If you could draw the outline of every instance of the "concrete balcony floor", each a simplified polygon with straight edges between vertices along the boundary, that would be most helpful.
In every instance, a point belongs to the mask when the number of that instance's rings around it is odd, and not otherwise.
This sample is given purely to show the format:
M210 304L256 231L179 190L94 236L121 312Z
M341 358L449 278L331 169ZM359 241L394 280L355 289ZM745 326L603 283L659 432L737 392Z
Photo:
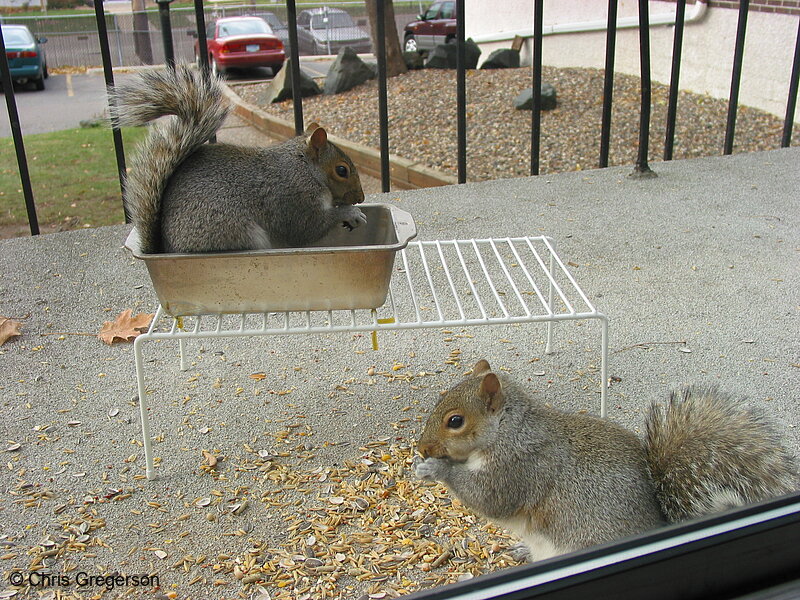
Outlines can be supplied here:
M21 448L5 453L0 504L4 534L14 539L3 568L29 570L28 549L63 532L63 521L94 512L105 521L90 533L113 547L79 551L66 558L88 572L106 564L110 571L159 573L163 590L175 589L180 597L236 597L242 586L231 574L219 576L228 584L214 588L212 569L188 572L171 566L185 554L242 556L255 539L277 548L287 532L280 510L258 500L272 483L235 468L244 446L289 454L280 460L309 469L358 462L368 442L406 444L416 439L435 400L481 357L541 398L561 408L598 410L599 329L596 324L566 323L555 326L555 354L544 355L544 325L417 330L382 334L379 351L372 351L368 336L345 334L210 340L188 343L189 371L180 372L175 343L146 343L145 364L158 480L145 481L132 343L105 345L92 336L124 309L153 313L158 305L145 266L122 247L129 225L0 241L0 314L23 322L23 334L0 347L0 411L5 439ZM800 148L761 153L653 164L657 179L632 179L628 167L370 195L368 201L390 202L413 214L421 240L549 235L578 282L610 321L609 418L638 429L646 406L680 384L714 385L751 402L772 417L788 445L800 456ZM193 502L221 491L226 498L249 488L250 505L240 518L221 513L211 522ZM327 495L320 485L299 498L298 519ZM215 478L200 469L204 449L222 457ZM25 508L14 500L30 498L30 489L51 491L53 495ZM133 496L123 501L98 501L112 489L123 489ZM369 374L373 371L416 375L410 381ZM224 536L245 524L246 536ZM199 573L208 580L190 587L189 581ZM353 596L358 598L367 588L358 583ZM154 555L153 547L166 551L166 560ZM406 469L397 478L414 479Z

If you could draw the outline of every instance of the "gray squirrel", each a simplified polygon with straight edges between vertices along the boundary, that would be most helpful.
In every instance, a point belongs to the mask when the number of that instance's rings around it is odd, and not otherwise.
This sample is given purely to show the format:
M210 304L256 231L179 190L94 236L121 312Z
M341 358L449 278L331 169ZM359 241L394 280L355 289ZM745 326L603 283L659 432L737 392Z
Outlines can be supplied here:
M357 205L365 199L356 167L345 153L328 139L326 130L313 123L303 135L267 148L205 143L221 127L229 112L220 79L179 63L174 69L148 71L110 90L112 119L118 126L142 125L168 114L175 117L154 123L133 160L126 181L125 203L140 237L141 250L145 253L171 252L189 253L305 246L318 240L337 224L352 229L367 222Z
M475 364L472 374L442 397L430 415L417 445L424 460L416 462L416 475L422 479L443 482L463 504L519 536L527 548L528 559L539 560L648 530L670 523L792 492L796 488L798 473L793 459L762 416L735 406L728 397L714 388L688 387L670 396L664 408L653 403L646 421L645 440L613 422L586 414L567 414L528 397L512 382L494 373L484 359Z

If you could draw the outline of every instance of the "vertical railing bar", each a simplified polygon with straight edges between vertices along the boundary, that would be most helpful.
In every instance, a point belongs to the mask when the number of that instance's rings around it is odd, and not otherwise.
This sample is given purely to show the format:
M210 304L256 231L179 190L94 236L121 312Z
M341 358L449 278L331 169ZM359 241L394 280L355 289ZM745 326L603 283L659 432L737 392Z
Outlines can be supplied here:
M439 321L444 321L444 317L441 308L436 290L427 261L423 244L419 244L420 256L423 267L430 289L432 293L435 306L439 317Z
M287 22L289 35L291 72L292 82L292 94L294 114L295 130L296 135L301 135L304 129L303 118L302 98L299 84L300 76L299 54L297 28L297 17L296 4L295 0L286 0L287 10Z
M652 177L656 175L648 165L650 119L651 113L651 87L649 25L649 11L648 0L639 0L639 27L641 98L639 138L638 154L633 175L640 177Z
M798 81L800 78L800 18L798 21L798 29L792 71L790 79L790 84L787 102L787 106L781 143L781 147L790 147L792 131L798 91Z
M466 118L466 76L465 53L465 0L456 0L456 44L457 104L457 178L458 184L465 183L467 179L466 162L467 127Z
M245 326L247 314L246 313L242 313L238 316L240 317L240 321L239 332L241 333L245 331Z
M664 161L672 160L673 154L678 94L679 89L680 67L685 19L685 12L686 0L677 0L676 5L676 15L671 72L666 127L664 154Z
M733 67L732 72L725 138L724 142L723 155L732 155L734 140L737 109L743 57L748 12L749 8L749 0L740 0L737 29L737 34L735 43Z
M532 93L531 155L530 175L539 175L540 167L541 110L542 60L543 14L543 0L534 0L534 28L532 66L533 70Z
M203 4L203 0L194 0L194 7L197 30L198 41L199 63L198 67L205 76L209 76L210 72L210 66L208 56L208 45L206 31L206 24ZM215 134L208 140L212 143L216 143L217 139ZM266 328L266 319L264 324Z
M488 316L481 300L463 256L461 251L459 242L455 240L454 247L473 295L475 299L484 321L488 321Z
M505 318L509 317L508 311L506 309L505 305L499 295L492 279L485 264L476 240L473 239L471 242L488 284Z
M548 315L552 315L549 305L545 302L544 297L541 291L535 281L532 277L524 261L518 252L514 244L514 240L509 240L508 243L514 255L526 276L529 282L532 286L537 297L545 310L547 311Z
M159 18L162 36L162 42L164 49L165 64L169 68L174 68L175 64L174 51L170 13L170 9L169 5L172 0L156 0L158 6Z
M24 196L31 235L39 235L40 232L28 166L19 116L6 51L4 39L0 30L0 52L2 56L0 60L0 73L9 116L12 135L14 141L19 172Z
M268 314L267 312L263 312L262 314L261 312L262 321L262 325L261 329L262 333L267 332Z
M388 115L387 80L385 25L385 11L384 0L376 0L377 36L377 58L379 114L380 157L381 169L381 188L383 193L390 192L390 171L389 148Z
M522 307L526 317L530 317L530 311L510 273L497 247L494 239L490 239L490 244L492 248L500 266L520 303ZM506 238L506 241L510 243L510 238Z
M216 315L217 319L217 325L215 331L216 333L220 333L222 326L222 321L223 317L220 313Z
M610 140L612 107L616 37L617 25L617 13L618 5L617 0L609 0L608 6L605 65L603 95L603 102L601 128L601 137L599 167L603 168L608 167Z
M99 44L100 46L105 81L107 89L112 90L114 86L113 68L111 59L103 2L94 2ZM122 136L120 128L112 121L112 136L114 144L121 193L123 198L123 211L126 224L131 222L131 217L124 202L126 173L126 166ZM110 93L109 96L109 103L114 102Z
M456 289L446 260L442 250L442 246L441 242L437 241L436 246L446 277L458 309L461 321L466 320L466 316Z

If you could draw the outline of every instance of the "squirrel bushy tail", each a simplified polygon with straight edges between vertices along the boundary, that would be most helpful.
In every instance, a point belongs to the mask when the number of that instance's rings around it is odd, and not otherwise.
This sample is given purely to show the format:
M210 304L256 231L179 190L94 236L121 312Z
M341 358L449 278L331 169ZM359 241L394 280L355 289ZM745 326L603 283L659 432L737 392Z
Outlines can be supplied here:
M671 393L665 407L653 403L646 422L646 436L647 460L659 502L669 522L675 522L792 492L798 483L794 462L775 431L761 414L744 408L717 388L690 387Z
M141 126L162 116L171 115L177 117L153 125L146 140L142 143L132 161L125 188L125 204L139 233L142 253L155 253L160 251L160 210L161 198L170 176L185 159L217 132L224 122L230 110L224 99L223 88L218 77L204 74L185 64L177 64L174 69L148 71L110 90L113 122L119 126Z

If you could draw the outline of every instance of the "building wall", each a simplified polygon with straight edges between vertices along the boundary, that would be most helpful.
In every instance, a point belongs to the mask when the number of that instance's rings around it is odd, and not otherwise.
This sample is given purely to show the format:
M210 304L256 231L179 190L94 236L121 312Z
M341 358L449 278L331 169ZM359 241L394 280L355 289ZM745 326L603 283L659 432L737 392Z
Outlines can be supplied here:
M752 0L748 18L739 102L784 118L799 18L782 10L800 12L800 0ZM739 8L724 8L718 5L739 3L712 1L701 21L685 25L680 84L681 89L725 99L729 96ZM585 67L604 68L605 55L607 3L596 0L544 0L543 27L591 22L604 25L601 31L545 35L543 42L543 64L557 67ZM485 1L466 0L466 35L476 39L501 32L532 31L533 0L505 0L506 11L489 10ZM669 84L674 26L663 25L650 28L651 76L656 81ZM639 50L638 29L634 27L617 31L615 71L639 75ZM666 0L649 2L651 20L675 15L675 2ZM634 0L619 0L618 21L638 18L638 3ZM510 40L481 44L483 59L495 48L510 47ZM531 42L528 38L523 49L523 64L531 65ZM687 18L695 9L693 3L687 3ZM795 122L800 122L800 104L795 111Z

